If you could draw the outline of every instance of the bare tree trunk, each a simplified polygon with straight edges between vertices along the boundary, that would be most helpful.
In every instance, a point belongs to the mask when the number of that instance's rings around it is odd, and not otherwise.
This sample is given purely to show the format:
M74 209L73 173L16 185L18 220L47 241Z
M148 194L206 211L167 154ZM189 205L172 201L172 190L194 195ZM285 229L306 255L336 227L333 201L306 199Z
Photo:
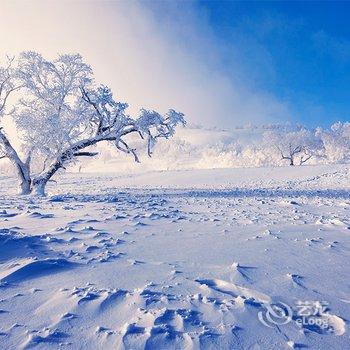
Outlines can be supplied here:
M56 162L52 164L46 172L41 174L37 177L33 179L32 184L32 190L35 195L42 196L46 196L45 190L47 183L51 178L57 171L59 169L63 166L62 162L58 159Z
M64 164L68 162L72 159L78 157L92 157L98 154L97 152L80 151L90 146L92 146L102 141L115 141L117 136L105 136L101 136L90 139L86 139L78 142L74 144L69 148L62 152L53 163L49 166L47 170L43 172L32 181L32 189L34 193L39 196L45 196L45 190L47 183L52 177L60 168L64 168ZM131 153L134 155L135 161L139 162L139 161L134 149L129 148L129 146L122 140L118 140L127 148L123 151L127 153ZM137 131L133 128L119 135L122 136L132 132L136 132ZM119 150L121 148L117 146Z
M27 195L31 193L31 181L29 168L27 164L23 164L21 168L17 167L19 174L20 172L21 181L19 184L18 193L22 195Z
M30 162L30 155L26 162L22 162L22 161L6 136L0 128L0 141L3 146L5 152L5 156L13 163L16 169L18 177L19 182L18 191L19 194L24 195L30 194L31 190L31 181L29 164Z
M39 196L46 196L45 190L48 180L48 179L43 178L45 179L37 179L33 180L32 191L33 194Z
M46 171L42 173L37 177L33 179L32 184L33 194L40 196L46 196L45 190L47 183L52 177L60 168L64 168L64 163L68 161L74 157L86 156L91 157L98 154L95 152L79 152L80 150L97 143L103 139L89 139L78 142L70 148L66 150L57 158L55 162L50 165Z

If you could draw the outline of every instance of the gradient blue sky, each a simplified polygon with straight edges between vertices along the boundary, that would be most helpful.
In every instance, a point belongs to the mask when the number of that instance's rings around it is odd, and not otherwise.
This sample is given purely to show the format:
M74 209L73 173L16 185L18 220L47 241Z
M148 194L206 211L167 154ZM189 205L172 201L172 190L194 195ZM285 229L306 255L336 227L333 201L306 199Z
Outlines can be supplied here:
M52 59L58 53L79 52L94 69L96 80L111 87L117 99L129 102L133 116L142 107L156 109L163 113L170 107L184 112L190 123L229 128L250 123L256 124L298 122L308 126L328 126L335 121L350 121L350 2L282 1L265 2L243 1L164 1L32 0L0 0L0 31L3 35L0 44L0 58L7 54L15 55L24 50L35 50Z
M177 13L196 12L198 17L204 18L211 31L221 48L220 59L221 68L232 80L243 81L254 89L267 92L289 108L289 119L311 126L319 125L326 126L339 120L350 121L350 2L331 1L197 1L193 3L185 2L178 3Z
M288 102L296 116L302 123L310 125L321 124L326 125L337 120L350 121L350 2L332 1L269 1L200 1L197 3L198 11L206 12L208 20L218 39L224 42L237 48L237 43L241 51L239 59L245 61L244 65L247 72L252 72L252 77L259 87L268 91L280 99ZM226 65L229 74L230 63L229 58L221 64Z

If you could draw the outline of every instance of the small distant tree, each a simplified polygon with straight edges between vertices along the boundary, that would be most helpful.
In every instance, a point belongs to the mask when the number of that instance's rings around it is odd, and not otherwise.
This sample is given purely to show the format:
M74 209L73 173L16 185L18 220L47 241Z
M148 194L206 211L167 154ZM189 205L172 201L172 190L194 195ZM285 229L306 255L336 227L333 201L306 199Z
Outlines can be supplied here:
M284 132L276 132L276 131L265 133L264 137L266 142L272 144L277 150L282 160L287 160L290 166L293 166L297 164L302 165L310 160L313 156L321 156L324 148L323 145L322 140L312 132L303 128L296 131Z
M23 162L1 127L0 132L1 157L6 157L15 165L20 182L20 193L27 194L32 192L44 196L47 183L60 169L65 169L68 164L76 162L80 157L94 157L97 153L90 148L100 142L111 142L118 150L132 155L135 161L139 162L137 150L129 145L126 136L133 133L144 139L147 144L148 155L151 156L153 147L158 139L172 137L178 124L185 124L184 115L172 109L164 116L152 110L141 109L139 116L134 119L126 113L128 104L116 101L110 89L105 86L97 86L94 81L91 67L86 64L80 55L61 55L53 61L46 60L37 52L25 52L20 55L15 68L13 59L0 72L0 110L3 114L10 94L20 89L20 95L10 112L22 136L23 152L26 156ZM35 173L31 172L31 165L34 160L42 165L42 171Z

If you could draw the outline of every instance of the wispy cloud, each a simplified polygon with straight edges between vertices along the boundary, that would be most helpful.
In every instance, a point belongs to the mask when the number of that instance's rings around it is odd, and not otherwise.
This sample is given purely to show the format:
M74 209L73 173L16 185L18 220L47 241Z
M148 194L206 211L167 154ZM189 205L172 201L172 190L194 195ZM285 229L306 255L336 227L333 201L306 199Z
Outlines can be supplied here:
M28 49L40 51L45 55L53 56L58 52L80 52L93 67L98 80L112 87L118 97L130 103L134 112L141 107L154 108L163 111L170 107L183 111L191 122L228 127L249 122L260 123L290 119L289 107L271 94L262 91L255 87L253 77L249 77L243 67L241 58L234 54L245 49L243 37L234 50L227 50L212 30L205 12L196 10L193 4L183 7L178 4L166 3L129 2L43 1L2 1L0 13L0 31L7 34L1 39L0 54L13 53Z

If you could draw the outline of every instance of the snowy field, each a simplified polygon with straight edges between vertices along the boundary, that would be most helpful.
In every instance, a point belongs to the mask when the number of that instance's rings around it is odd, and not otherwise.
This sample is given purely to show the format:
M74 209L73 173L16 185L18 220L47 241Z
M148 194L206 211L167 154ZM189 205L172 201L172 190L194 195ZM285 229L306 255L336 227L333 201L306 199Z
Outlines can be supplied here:
M350 349L349 329L350 309L350 167L343 165L319 166L174 171L146 173L133 176L106 174L64 174L48 185L49 196L45 198L16 197L15 179L2 176L0 182L0 349L32 348L43 349L268 349L308 348L313 349ZM270 304L284 306L284 314L268 308Z

